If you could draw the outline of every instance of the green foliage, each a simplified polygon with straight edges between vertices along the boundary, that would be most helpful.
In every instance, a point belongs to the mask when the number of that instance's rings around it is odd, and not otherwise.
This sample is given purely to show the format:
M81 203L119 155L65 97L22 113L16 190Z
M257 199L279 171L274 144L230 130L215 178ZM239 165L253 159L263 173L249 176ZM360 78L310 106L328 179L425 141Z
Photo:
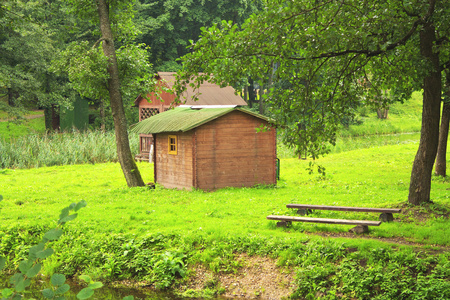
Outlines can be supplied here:
M65 50L61 52L59 57L53 61L52 69L62 75L67 75L72 87L82 96L92 99L109 99L108 84L109 75L107 71L108 59L104 54L101 47L97 46L92 47L88 41L71 42ZM121 91L127 105L131 105L137 95L146 93L155 85L155 81L152 75L152 69L151 65L148 61L148 56L146 46L142 44L128 44L116 50L116 54L121 82Z
M71 20L63 18L61 2L56 0L51 2L42 0L32 1L14 1L6 0L6 7L8 7L9 16L14 16L13 25L1 27L0 36L0 87L8 90L8 101L14 105L9 110L25 107L34 108L39 107L48 107L53 104L69 104L73 95L65 82L53 74L50 70L50 62L68 34L63 34L64 28Z
M111 27L114 32L115 40L132 41L136 33L137 33L133 22L133 18L135 11L133 1L127 0L112 0L108 1ZM75 15L81 20L88 22L95 27L94 35L98 36L100 33L98 29L98 18L97 3L87 0L66 0L62 2L68 3L67 12L71 15ZM85 30L88 28L75 28Z
M55 242L59 240L63 233L61 226L77 217L77 213L69 214L73 211L75 212L88 205L83 200L79 202L71 204L62 210L58 222L58 228L51 229L44 234L41 241L37 245L30 247L28 254L28 258L20 262L18 267L19 271L10 278L9 282L13 288L5 288L1 290L2 300L9 300L22 299L26 288L30 286L32 278L37 276L41 270L43 261L51 256L54 252L52 248L46 247L49 242ZM50 277L51 288L46 288L41 291L42 295L45 299L61 300L65 299L64 295L70 290L70 286L66 283L66 277L62 274L55 273ZM82 274L79 278L83 280L89 285L77 294L77 299L88 299L94 294L94 290L104 286L101 282L92 281L90 277ZM4 268L6 261L4 257L0 256L0 270ZM133 295L122 298L128 300L134 300ZM0 201L4 199L0 194Z
M65 299L63 295L69 291L70 290L70 286L69 285L65 283L66 279L64 275L60 274L53 274L51 277L50 282L53 286L50 288L43 289L41 292L45 299Z
M308 299L334 299L339 295L347 295L352 298L363 299L447 299L450 295L450 284L446 278L437 274L435 265L443 256L429 256L424 258L408 251L393 251L392 249L381 248L372 250L370 254L357 251L347 255L339 264L313 263L300 270L296 281L300 285L295 294Z
M59 228L49 230L45 233L41 241L36 245L29 248L28 257L19 263L19 271L10 278L9 284L12 285L12 288L6 288L2 290L2 300L22 299L24 290L30 286L32 278L40 273L42 266L42 262L54 253L53 249L48 247L47 244L51 241L56 241L62 236L62 230ZM51 278L52 288L44 289L41 294L47 299L64 299L63 295L71 288L65 283L66 280L64 275L58 274L54 274ZM70 219L75 219L76 214L70 215L70 211L86 206L86 202L82 201L74 203L62 210L65 212L63 218L58 221L58 224L64 225L64 219L70 216L75 216ZM6 260L2 257L0 261L3 265L0 269L4 267Z
M0 256L0 271L5 267L6 263L6 259L4 257ZM0 196L0 201L4 200L3 199L3 197L1 194Z
M263 9L249 18L242 26L226 21L202 29L201 37L190 44L191 52L182 58L184 68L179 74L179 91L183 90L185 84L197 85L204 80L211 80L217 83L242 87L240 83L249 76L268 88L265 99L269 113L274 117L282 129L284 142L299 153L307 151L314 157L328 152L327 143L335 144L336 133L343 121L354 120L355 112L362 106L372 107L388 105L394 101L405 101L413 90L420 90L422 80L430 68L429 63L420 54L419 33L426 22L422 23L420 18L429 18L428 13L434 12L433 19L426 19L437 28L438 34L447 35L448 24L441 26L448 16L449 10L438 0L435 5L421 0L411 6L411 11L405 9L403 1L384 1L374 4L369 1L324 2L310 1L265 1ZM444 42L437 51L445 62L449 59L439 51L448 51L449 42ZM193 79L199 71L204 72L202 76ZM389 93L389 97L380 97L384 93Z
M153 266L153 276L152 281L156 283L156 288L168 288L174 281L176 277L184 277L186 273L186 267L183 260L187 257L182 253L167 251L156 257L155 256L152 262Z
M247 17L256 12L261 6L262 1L236 0L231 1L223 0L208 1L198 0L142 0L137 3L134 22L139 32L137 39L142 42L150 46L151 60L158 71L169 72L177 71L182 67L176 60L180 57L189 52L188 46L190 40L194 40L198 39L202 27L208 27L223 20L231 20L237 24L242 24Z
M94 290L99 288L103 287L103 284L101 282L97 282L93 281L92 280L89 276L85 275L81 275L79 278L87 283L88 285L87 287L82 289L77 295L77 298L81 300L87 299L91 297L94 293Z

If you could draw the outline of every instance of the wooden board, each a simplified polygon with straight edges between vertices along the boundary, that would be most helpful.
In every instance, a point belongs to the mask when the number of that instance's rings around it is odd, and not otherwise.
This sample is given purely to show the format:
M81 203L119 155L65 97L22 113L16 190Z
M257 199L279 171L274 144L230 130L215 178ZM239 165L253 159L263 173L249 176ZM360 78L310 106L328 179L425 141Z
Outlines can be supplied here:
M354 220L337 219L315 218L302 217L286 216L270 215L265 218L272 220L286 221L305 222L319 223L334 224L355 225L372 226L378 226L383 222L379 221Z
M178 151L176 155L168 154L168 134L158 134L156 141L155 173L157 174L155 181L167 188L191 189L193 184L193 167L192 144L192 133L178 133Z
M326 210L341 211L346 211L367 212L389 213L400 213L401 209L379 208L370 208L356 207L334 206L316 205L294 204L287 204L286 206L287 208L306 209Z

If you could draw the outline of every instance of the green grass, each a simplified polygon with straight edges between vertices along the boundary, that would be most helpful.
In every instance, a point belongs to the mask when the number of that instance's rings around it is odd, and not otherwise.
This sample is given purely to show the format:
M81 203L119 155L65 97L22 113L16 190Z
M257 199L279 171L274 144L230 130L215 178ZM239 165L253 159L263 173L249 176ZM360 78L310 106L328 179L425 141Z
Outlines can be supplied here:
M297 203L377 207L396 207L402 205L407 199L410 171L417 144L408 144L353 151L329 156L317 161L327 168L325 180L317 175L309 175L305 169L309 161L286 159L281 161L281 178L277 187L243 188L229 188L210 193L199 190L194 192L163 189L149 190L145 188L126 188L120 168L116 163L103 164L51 167L23 170L2 170L0 188L4 197L2 218L10 224L18 224L30 226L52 222L55 210L69 202L84 200L88 202L90 209L86 210L78 220L83 227L96 228L97 232L138 233L142 231L158 231L164 233L201 230L217 234L231 232L245 224L244 233L274 234L274 223L264 220L266 214L293 214L284 205L291 202ZM429 244L450 245L450 231L444 231L442 237L433 235L425 239L427 232L433 232L443 221L438 219L419 225L403 222L384 225L373 229L371 235L382 237L400 236L409 240ZM435 202L445 207L449 207L448 181L433 180L431 197ZM346 232L346 226L300 224L294 224L293 230L299 234L304 231L328 231ZM139 166L145 181L153 181L152 166L142 162ZM367 219L377 219L377 214L349 214L349 216ZM343 214L335 212L319 212L315 215L334 217Z
M31 134L41 134L45 133L45 127L44 118L43 117L39 118L27 120L24 120L23 123L17 124L12 122L0 121L0 141L8 141L12 140Z
M9 256L8 267L15 266L33 241L47 229L52 227L60 209L70 203L85 200L89 205L80 212L80 216L69 224L61 241L52 246L58 254L44 263L44 273L62 272L68 275L86 273L101 279L134 278L159 284L163 287L170 286L186 267L201 263L214 271L236 272L240 266L234 259L236 253L245 252L251 255L268 255L278 258L278 264L296 268L299 289L295 292L303 297L320 291L315 285L327 285L329 293L340 292L350 297L352 292L341 287L342 282L358 292L355 298L364 299L371 289L359 286L351 281L352 277L369 280L355 263L367 259L366 273L370 275L374 268L382 274L393 274L402 279L397 282L387 275L383 284L391 286L388 291L381 288L382 293L398 299L405 299L390 291L401 289L402 282L428 284L445 296L450 283L442 278L450 256L428 255L429 261L406 245L398 245L394 242L413 243L424 252L450 246L450 222L447 217L450 210L449 180L433 179L431 197L436 204L412 212L426 211L429 217L423 220L415 217L406 204L410 172L417 145L412 143L357 150L330 155L317 161L326 167L327 176L309 175L305 169L310 162L296 159L282 159L281 164L281 179L276 187L234 188L221 189L215 192L170 190L159 187L153 190L146 188L127 188L118 163L74 165L0 171L0 193L5 198L0 204L0 254ZM288 203L294 203L378 207L402 207L408 209L406 213L398 215L396 222L373 227L368 235L347 237L346 232L352 226L296 223L290 228L276 228L276 222L264 219L269 214L295 214L284 206ZM377 220L378 214L331 212L321 211L311 215L317 217L348 218ZM416 266L419 261L428 266L424 272L441 275L432 279L417 271L399 273L390 267L395 264ZM152 164L140 163L139 167L145 181L153 181ZM338 238L322 238L316 233L344 235ZM414 289L414 296L424 291ZM345 249L357 249L356 254Z
M359 136L405 133L419 132L421 127L422 97L422 92L414 92L411 98L403 103L395 103L391 105L389 110L388 119L377 119L376 111L372 111L364 116L359 116L359 118L363 123L359 125L350 125L349 128L342 128L339 134L340 137Z
M38 118L21 120L19 123L15 122L7 121L10 116L5 112L0 110L0 142L8 142L12 140L32 134L42 134L46 132L45 125L45 121L43 116ZM24 117L28 116L44 114L42 111L28 111Z

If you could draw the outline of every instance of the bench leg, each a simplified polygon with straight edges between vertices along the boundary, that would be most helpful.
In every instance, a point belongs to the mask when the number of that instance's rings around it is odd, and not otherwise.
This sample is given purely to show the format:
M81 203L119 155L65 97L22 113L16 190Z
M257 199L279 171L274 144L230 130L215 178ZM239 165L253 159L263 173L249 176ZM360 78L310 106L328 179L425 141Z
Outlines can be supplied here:
M369 229L367 225L359 225L353 228L349 229L349 233L350 232L357 234L368 233L369 231Z
M380 221L383 222L392 222L394 219L392 213L382 213L379 218Z
M298 209L297 212L297 214L304 216L302 215L307 215L313 212L312 211L311 209Z
M291 221L279 221L281 222L277 222L277 227L290 227L292 223Z

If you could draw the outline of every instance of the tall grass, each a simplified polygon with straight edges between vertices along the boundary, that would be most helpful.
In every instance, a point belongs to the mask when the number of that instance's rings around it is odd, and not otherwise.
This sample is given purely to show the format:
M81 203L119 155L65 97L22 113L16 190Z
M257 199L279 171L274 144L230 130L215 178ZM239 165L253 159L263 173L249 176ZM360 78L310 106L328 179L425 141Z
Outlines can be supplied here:
M35 134L21 137L16 139L11 139L8 143L4 140L0 140L0 168L4 169L29 168L47 166L66 165L92 163L113 162L117 162L117 153L114 132L89 131L85 132L74 131L69 133L52 133L41 135ZM130 146L134 155L138 152L138 136L134 134L130 136Z

